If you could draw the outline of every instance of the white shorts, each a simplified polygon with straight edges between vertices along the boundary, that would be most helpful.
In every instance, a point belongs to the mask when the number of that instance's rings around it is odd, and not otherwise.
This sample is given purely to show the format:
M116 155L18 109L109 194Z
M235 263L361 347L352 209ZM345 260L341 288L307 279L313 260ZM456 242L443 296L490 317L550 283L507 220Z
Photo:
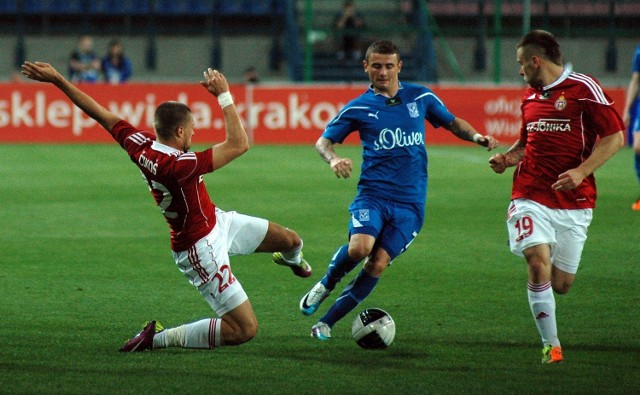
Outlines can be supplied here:
M587 238L587 231L592 219L592 209L552 209L528 199L514 199L509 206L507 224L509 236L509 243L511 251L518 256L523 256L522 251L530 247L541 244L548 244L551 248L551 260L553 265L566 272L572 274L577 272L583 248Z
M240 214L234 211L226 212L216 208L216 225L212 231L187 250L173 253L174 259L179 269L200 292L218 316L222 316L248 299L247 295L239 281L232 274L229 257L235 255L245 255L253 253L264 239L268 229L268 220Z

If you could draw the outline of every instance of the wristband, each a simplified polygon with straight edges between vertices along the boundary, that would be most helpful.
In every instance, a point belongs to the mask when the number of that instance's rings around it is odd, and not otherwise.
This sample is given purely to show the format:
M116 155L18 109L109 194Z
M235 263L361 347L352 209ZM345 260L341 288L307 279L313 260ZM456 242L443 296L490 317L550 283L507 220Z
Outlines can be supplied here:
M222 93L217 97L219 105L220 105L222 109L230 105L234 104L233 99L229 91L227 91Z
M479 140L483 138L483 136L481 134L477 133L475 134L474 134L472 139L474 143L478 143Z

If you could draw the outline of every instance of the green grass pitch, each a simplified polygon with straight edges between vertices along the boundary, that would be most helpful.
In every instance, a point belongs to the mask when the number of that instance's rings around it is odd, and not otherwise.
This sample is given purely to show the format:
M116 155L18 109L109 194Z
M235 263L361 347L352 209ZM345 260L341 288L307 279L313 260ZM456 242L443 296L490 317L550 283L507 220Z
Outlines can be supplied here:
M0 393L114 394L119 393L332 394L405 394L446 393L463 394L636 393L640 387L640 237L640 214L629 209L639 192L628 147L598 171L599 199L577 279L569 295L556 297L560 335L566 358L561 365L540 365L540 343L526 300L526 272L524 261L508 252L505 219L512 174L496 175L487 166L488 152L474 147L430 147L430 180L425 227L410 249L387 270L372 295L359 307L382 307L394 317L397 327L395 343L383 351L361 350L350 337L353 312L333 328L333 340L319 343L308 335L317 317L304 317L298 310L299 299L321 277L335 248L346 241L347 207L355 193L357 178L338 181L310 146L257 146L226 168L205 177L212 198L219 207L266 218L296 230L305 240L305 256L315 269L312 278L298 279L286 269L272 264L268 254L232 258L232 268L248 293L260 323L258 336L248 344L209 351L172 349L136 354L118 353L118 348L150 318L172 326L211 316L210 308L176 268L170 254L167 227L134 166L116 145L0 145ZM360 163L360 147L338 147L338 152ZM319 317L335 299L337 291L320 307Z

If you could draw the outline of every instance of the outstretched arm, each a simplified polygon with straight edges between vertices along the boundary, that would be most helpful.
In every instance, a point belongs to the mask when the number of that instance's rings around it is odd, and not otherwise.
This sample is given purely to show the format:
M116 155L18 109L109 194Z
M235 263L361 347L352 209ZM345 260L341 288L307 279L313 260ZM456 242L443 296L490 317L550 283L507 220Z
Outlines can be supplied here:
M339 178L349 178L351 174L353 166L352 160L348 158L343 158L338 156L333 147L333 142L325 137L320 137L315 146L324 161L330 164L331 168L336 176Z
M495 138L489 135L482 135L475 130L466 120L456 117L449 125L443 125L443 127L453 133L457 137L463 140L470 141L488 148L488 152L497 146L498 142Z
M26 61L22 66L21 73L30 79L38 81L51 83L59 89L78 107L89 116L98 122L104 128L110 132L114 125L122 119L119 116L111 112L98 103L92 98L63 77L57 70L48 63L38 62L30 62Z
M218 71L208 68L204 73L204 81L201 81L201 85L207 89L212 94L217 97L223 112L225 123L226 139L213 147L213 163L214 169L220 168L241 155L249 149L248 137L229 91L229 85L224 75Z
M636 99L640 91L640 72L633 72L627 90L626 94L626 98L623 113L623 120L626 126L629 126L630 118L630 111L633 103Z

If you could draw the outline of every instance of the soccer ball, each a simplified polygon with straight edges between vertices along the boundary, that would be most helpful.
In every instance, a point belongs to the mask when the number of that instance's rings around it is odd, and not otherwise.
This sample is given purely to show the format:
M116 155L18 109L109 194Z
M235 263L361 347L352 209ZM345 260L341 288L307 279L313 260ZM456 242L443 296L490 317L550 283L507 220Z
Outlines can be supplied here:
M375 349L386 348L393 342L395 335L395 323L391 316L383 310L376 308L368 308L358 314L352 325L352 337L360 347L367 349Z

